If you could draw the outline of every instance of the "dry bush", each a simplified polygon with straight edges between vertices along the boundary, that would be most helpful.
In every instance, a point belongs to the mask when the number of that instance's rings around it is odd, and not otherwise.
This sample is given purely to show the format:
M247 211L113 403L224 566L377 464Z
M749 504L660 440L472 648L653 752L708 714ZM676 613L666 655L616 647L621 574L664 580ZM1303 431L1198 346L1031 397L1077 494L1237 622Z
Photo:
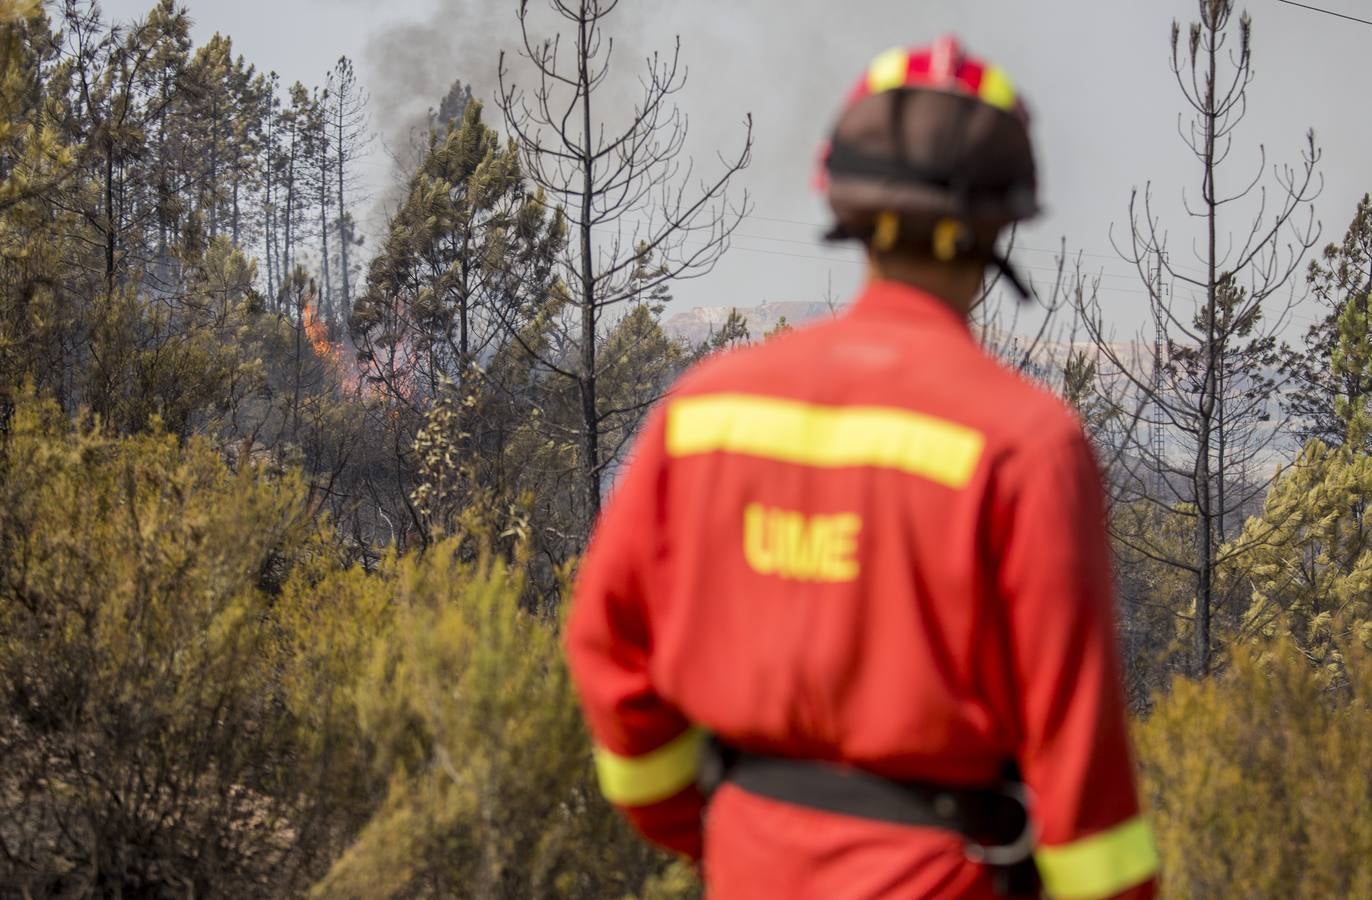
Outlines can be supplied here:
M1166 897L1320 898L1372 896L1372 738L1372 652L1350 652L1346 677L1314 667L1287 638L1264 646L1238 648L1226 672L1205 682L1177 681L1136 733L1144 776L1163 859L1163 886Z

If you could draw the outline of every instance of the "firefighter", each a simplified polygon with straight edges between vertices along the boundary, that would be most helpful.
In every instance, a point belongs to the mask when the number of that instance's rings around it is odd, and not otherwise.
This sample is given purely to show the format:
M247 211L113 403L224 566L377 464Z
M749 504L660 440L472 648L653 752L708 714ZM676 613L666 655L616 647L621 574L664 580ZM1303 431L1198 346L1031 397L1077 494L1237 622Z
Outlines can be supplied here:
M1060 400L1002 367L975 341L967 320L989 266L1023 288L995 243L1003 228L1037 213L1036 176L1024 105L1004 70L966 55L951 37L920 51L893 50L875 59L839 117L822 165L837 238L859 240L867 247L871 278L845 314L706 361L685 375L647 420L582 563L565 637L568 658L592 736L601 788L647 839L698 861L713 898L1135 897L1152 896L1158 857L1136 799L1113 623L1113 591L1100 477L1080 424Z

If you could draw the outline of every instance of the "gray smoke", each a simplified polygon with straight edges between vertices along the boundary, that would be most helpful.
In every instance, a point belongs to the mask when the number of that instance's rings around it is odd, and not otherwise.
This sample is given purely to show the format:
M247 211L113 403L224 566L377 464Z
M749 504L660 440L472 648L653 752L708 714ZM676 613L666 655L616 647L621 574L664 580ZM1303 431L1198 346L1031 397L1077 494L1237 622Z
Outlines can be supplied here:
M597 99L596 114L610 125L637 101L646 54L670 51L679 34L682 60L690 75L683 91L673 97L690 121L686 151L701 178L717 170L717 153L732 157L741 146L744 114L754 115L754 163L735 185L753 195L757 217L745 224L715 276L675 287L686 302L707 305L821 297L829 280L840 297L856 284L861 266L817 241L829 211L809 187L819 150L843 97L875 54L892 46L925 43L948 31L960 32L973 51L1003 63L1026 88L1052 85L1057 97L1065 94L1060 81L1070 69L1071 86L1096 83L1079 75L1092 66L1063 64L1062 56L1075 41L1061 36L1046 42L1038 5L1001 0L951 0L838 2L834 0L622 0L606 24L615 40L611 79ZM377 126L391 151L405 147L456 78L473 85L474 95L487 104L488 121L500 128L502 118L493 105L499 50L505 49L521 88L534 85L516 55L520 47L516 0L440 0L428 19L391 27L374 36L365 55ZM1053 207L1076 206L1077 194L1095 207L1089 243L1095 248L1119 202L1094 186L1102 178L1118 179L1120 148L1113 144L1115 155L1045 156L1047 182L1069 162L1073 178L1052 194ZM1040 131L1056 136L1052 147L1071 149L1101 131L1060 99L1052 109L1037 104ZM532 32L548 38L567 27L550 11L548 0L530 0ZM1086 3L1076 15L1087 33L1118 24L1118 9ZM1037 238L1040 246L1051 247L1061 226L1052 225L1052 236ZM1129 55L1117 47L1097 54L1114 58Z
M442 0L427 20L393 25L370 39L366 52L377 127L393 153L409 146L416 131L425 129L429 110L436 108L455 80L471 85L475 98L487 105L487 120L496 125L501 118L494 105L500 51L504 50L515 80L523 87L534 86L529 67L520 55L522 46L515 0ZM613 71L602 101L608 110L622 108L637 96L642 60L654 44L663 51L670 50L673 34L654 34L653 18L640 0L624 0L607 21L607 35L613 39ZM530 2L530 32L533 39L554 37L568 25L541 2ZM572 36L564 33L564 43Z
M629 110L638 98L647 54L670 52L678 34L682 42L682 60L691 75L684 91L675 98L690 118L691 138L687 150L705 165L717 150L731 152L738 144L743 116L751 111L756 119L759 159L771 154L794 190L804 190L815 152L831 120L836 104L869 57L889 45L927 40L970 19L957 2L940 0L918 4L889 2L843 4L828 0L693 0L689 3L660 0L622 0L605 23L615 47L611 77L597 103L602 111ZM441 0L426 20L394 25L373 37L366 52L377 124L388 147L404 148L454 81L461 78L489 108L494 97L499 50L504 49L518 84L527 87L533 83L519 57L518 0ZM531 30L535 37L550 37L568 28L544 0L529 0Z
M443 0L428 21L394 24L372 37L365 52L376 124L386 144L394 152L408 145L413 130L424 127L429 109L436 108L456 78L472 85L475 95L487 101L495 88L496 50L508 43L515 15L502 4L475 0Z

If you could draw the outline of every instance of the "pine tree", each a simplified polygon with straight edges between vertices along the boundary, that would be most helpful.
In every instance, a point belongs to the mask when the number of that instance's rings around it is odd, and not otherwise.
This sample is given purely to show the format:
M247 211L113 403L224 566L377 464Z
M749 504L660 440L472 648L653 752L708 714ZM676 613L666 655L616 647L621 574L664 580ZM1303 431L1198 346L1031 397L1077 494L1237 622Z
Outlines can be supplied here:
M266 223L265 252L267 259L268 286L279 311L289 312L290 305L282 292L300 262L300 252L309 236L312 223L311 208L319 199L319 192L310 188L317 179L319 146L325 140L324 115L316 96L300 82L292 83L284 99L277 95L278 78L273 72L269 77L270 88L264 149L265 186L263 199Z
M72 172L77 157L63 139L58 118L60 111L43 92L39 70L50 61L53 51L47 19L38 0L0 0L0 213L53 189Z
M71 259L78 258L71 236L81 233L78 214L52 204L51 198L73 174L79 161L78 150L65 141L60 103L43 92L39 73L51 58L49 24L38 3L0 0L0 394L6 395L28 380L64 401L71 395L67 368L69 347L76 343L81 321L81 309L61 284ZM0 395L0 431L10 415L12 398Z
M260 155L264 135L263 124L264 96L269 89L267 78L260 74L239 55L230 72L230 84L234 115L231 124L230 157L228 161L231 182L229 192L230 237L235 246L246 247L253 243L253 234L260 224L250 217L245 217L246 206L253 193L261 187L261 173L254 164Z
M1313 295L1327 310L1326 315L1308 329L1300 348L1283 350L1283 370L1292 383L1283 405L1296 422L1295 433L1303 439L1318 437L1329 446L1340 446L1348 440L1347 421L1338 411L1339 405L1372 391L1372 372L1328 365L1341 337L1344 313L1349 304L1362 305L1372 290L1372 195L1364 195L1341 243L1328 245L1319 260L1312 261L1307 279Z
M462 123L430 137L430 146L390 224L385 240L370 266L366 287L356 300L349 328L365 378L391 409L384 427L398 456L395 479L408 493L416 486L411 447L430 407L451 389L469 397L480 387L503 396L519 389L486 368L510 345L524 339L519 332L558 300L552 261L566 239L561 218L548 212L542 196L526 187L517 150L483 122L481 103L467 106ZM418 532L427 536L428 525L408 501L401 511ZM505 397L528 414L527 398ZM499 456L501 444L483 451ZM458 441L466 453L472 441ZM486 435L501 427L492 421ZM517 366L511 373L523 377Z
M282 195L282 244L281 271L291 278L298 263L298 247L307 236L308 210L311 200L308 184L317 145L322 138L322 122L315 99L302 83L294 82L288 92L288 102L283 108L280 120L282 140L278 162Z
M718 329L711 327L709 335L696 350L695 358L699 359L720 351L749 344L752 340L746 317L735 308L731 308L724 321Z
M228 198L221 176L224 169L228 168L232 159L233 121L235 104L232 92L232 42L220 34L215 34L207 43L196 50L187 74L190 87L188 100L194 104L197 121L192 143L197 159L202 160L203 170L195 181L198 186L197 204L203 212L210 238L216 237L220 233L224 206Z
M474 100L471 84L465 84L459 79L453 82L437 109L430 109L428 119L430 133L444 134L451 126L460 124L464 119L467 108Z
M327 130L326 117L330 99L327 89L322 94L316 88L314 102L317 113L317 131L314 135L313 146L313 158L317 168L312 172L313 178L311 186L316 200L319 216L320 264L321 268L320 281L322 288L322 316L331 332L335 318L334 298L330 268L329 236L330 230L329 215L333 183L333 170L331 154L332 143Z
M518 5L524 59L532 67L535 86L527 92L518 86L503 54L501 59L499 103L510 131L518 140L528 176L567 217L572 237L559 257L559 271L568 293L560 344L576 347L577 359L569 364L544 357L540 361L573 386L580 405L577 467L582 506L576 531L585 536L599 511L605 474L614 457L603 444L609 411L601 401L599 380L604 371L598 353L608 319L655 285L707 273L721 256L749 207L746 194L737 208L728 203L729 186L751 160L752 118L745 119L742 145L736 157L721 157L721 171L690 189L677 178L688 126L671 99L686 82L678 40L666 54L652 53L640 75L641 94L629 113L620 118L604 113L617 70L606 28L618 0L561 0L551 5L566 33L546 40L535 36L527 1ZM635 276L647 254L658 266L658 274L647 282Z
M1331 446L1316 436L1306 444L1298 460L1274 483L1261 514L1248 522L1240 542L1252 547L1244 553L1244 567L1232 576L1251 589L1251 602L1242 632L1267 636L1288 631L1311 660L1325 666L1340 667L1348 641L1372 646L1372 454L1368 449L1372 442L1372 294L1344 302L1336 320L1335 344L1325 361L1330 374L1325 382L1341 388L1331 408L1342 443Z
M1200 198L1186 210L1201 226L1197 253L1200 269L1187 266L1167 250L1168 233L1153 210L1152 186L1130 197L1130 242L1119 253L1136 268L1149 296L1150 328L1131 343L1117 342L1094 295L1079 305L1083 322L1101 360L1105 388L1100 395L1119 421L1150 424L1128 430L1117 457L1121 468L1113 482L1118 505L1152 505L1158 515L1138 514L1116 522L1151 523L1158 518L1185 517L1192 525L1191 547L1186 553L1146 532L1115 535L1134 550L1190 574L1195 585L1193 602L1176 611L1191 621L1192 672L1208 673L1214 648L1212 618L1241 615L1244 598L1221 593L1216 574L1242 548L1232 542L1244 518L1260 503L1270 481L1270 461L1281 431L1269 425L1276 403L1276 339L1292 302L1282 295L1319 235L1311 204L1320 187L1316 169L1320 155L1312 131L1306 135L1300 163L1277 170L1275 192L1258 194L1251 218L1236 225L1237 239L1229 246L1225 234L1235 204L1256 193L1263 173L1235 175L1233 193L1226 193L1236 130L1246 116L1252 79L1252 22L1246 12L1235 18L1234 0L1197 0L1198 18L1185 33L1173 22L1171 69L1194 119L1180 135L1195 158Z
M42 180L30 184L36 173L27 172L18 161L41 127L41 111L37 102L38 78L41 54L30 38L35 34L46 35L47 28L41 5L37 0L0 0L0 152L0 211L42 188Z
M356 166L370 143L367 106L369 97L359 85L351 60L345 56L339 59L327 82L328 97L325 114L329 150L335 168L336 212L339 300L337 315L339 321L346 323L352 312L354 263L350 258L354 248L361 246L351 205L358 202Z
M496 345L545 303L553 288L552 257L563 241L560 219L545 212L541 196L527 192L517 151L483 122L481 103L469 103L462 122L431 138L430 148L410 184L409 193L392 220L382 251L372 262L365 294L358 299L352 322L353 335L372 376L396 397L420 401L436 396L442 383L465 384L469 364L487 357Z
M193 208L198 210L210 239L226 232L235 244L244 244L243 206L257 179L252 167L261 137L261 94L268 84L241 55L234 57L232 39L216 33L207 43L197 48L186 66L176 107L180 118L185 121L177 150ZM162 165L176 165L170 159Z
M171 152L184 123L175 121L190 44L188 17L172 0L160 0L147 17L124 31L109 29L99 15L99 6L71 3L64 7L62 25L73 58L71 66L58 70L64 83L53 85L67 106L68 142L85 145L83 178L67 199L90 225L89 243L100 248L103 291L107 296L146 277L148 264L163 261L164 247L172 241L198 240L198 228L186 202L186 155ZM150 135L157 135L152 149L168 153L149 152Z
M279 76L274 71L267 75L266 89L261 96L262 107L259 111L263 125L263 138L260 149L261 155L258 166L263 178L261 219L263 224L262 241L262 257L265 261L267 294L272 298L273 305L279 307L279 284L284 275L278 254L280 233L279 213L281 192L278 162L280 155L281 134L280 121Z

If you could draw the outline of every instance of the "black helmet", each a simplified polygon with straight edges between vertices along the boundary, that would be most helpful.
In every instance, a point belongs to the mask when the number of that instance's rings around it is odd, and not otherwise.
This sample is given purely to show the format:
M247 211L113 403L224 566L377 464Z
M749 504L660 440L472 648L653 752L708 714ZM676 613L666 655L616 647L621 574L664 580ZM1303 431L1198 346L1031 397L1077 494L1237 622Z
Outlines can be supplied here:
M948 36L927 49L889 51L878 56L852 92L825 150L820 178L837 221L828 238L862 240L884 250L898 245L927 250L940 260L980 259L1000 267L1023 296L1029 292L993 246L995 236L1006 225L1031 218L1039 212L1035 160L1028 130L1028 112L1002 69L964 55L955 39Z

